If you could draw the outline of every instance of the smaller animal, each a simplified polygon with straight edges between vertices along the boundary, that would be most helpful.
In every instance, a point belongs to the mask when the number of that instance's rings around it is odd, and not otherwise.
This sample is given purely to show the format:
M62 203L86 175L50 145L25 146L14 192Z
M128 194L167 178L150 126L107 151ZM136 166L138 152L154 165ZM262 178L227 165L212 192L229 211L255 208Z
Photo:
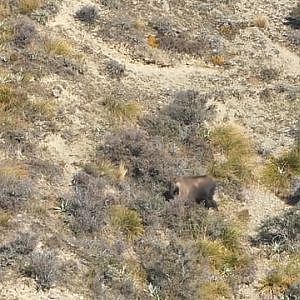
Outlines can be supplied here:
M182 201L188 201L195 202L199 204L203 201L206 208L213 208L214 210L218 210L218 206L215 200L213 199L216 188L216 183L214 179L210 176L206 175L200 176L188 176L175 178L172 182L169 182L169 188L164 194L166 201L173 199L177 196Z

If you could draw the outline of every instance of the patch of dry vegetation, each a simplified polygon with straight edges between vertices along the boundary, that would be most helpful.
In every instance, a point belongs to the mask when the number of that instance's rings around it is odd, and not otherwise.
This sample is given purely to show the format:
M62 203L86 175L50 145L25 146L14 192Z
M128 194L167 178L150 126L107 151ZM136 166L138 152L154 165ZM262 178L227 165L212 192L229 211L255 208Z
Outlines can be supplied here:
M287 151L278 157L271 157L266 164L261 177L262 182L269 188L277 194L281 196L285 196L290 193L290 189L291 183L293 178L300 175L300 150L296 147L288 151Z
M223 158L224 162L217 158L217 159L212 162L209 168L211 174L226 181L231 181L235 182L248 183L252 181L254 177L253 171L253 161L254 153L252 143L247 135L239 127L232 125L221 125L217 127L210 133L209 137L212 148Z
M24 14L29 14L38 9L41 8L42 4L43 4L43 0L20 0L19 3L20 12Z
M262 295L266 296L277 297L284 296L288 292L289 288L299 283L300 277L300 258L299 254L292 257L287 260L288 261L276 263L273 269L260 281L260 285L259 290Z

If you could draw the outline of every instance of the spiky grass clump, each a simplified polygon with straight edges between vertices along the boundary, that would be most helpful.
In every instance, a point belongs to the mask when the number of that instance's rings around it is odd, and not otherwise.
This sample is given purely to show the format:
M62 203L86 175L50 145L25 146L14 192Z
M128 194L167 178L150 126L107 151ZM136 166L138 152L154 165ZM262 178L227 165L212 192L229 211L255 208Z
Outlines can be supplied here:
M20 10L20 12L24 14L28 14L38 9L42 6L43 2L42 0L20 0L19 4Z
M139 103L135 101L125 102L118 101L114 99L109 99L104 102L104 104L107 109L113 118L117 120L118 121L126 121L135 122L141 117L142 113L142 107Z
M71 55L73 52L72 45L66 40L59 38L46 38L44 41L44 47L46 52L51 55L55 55L66 56L66 57L71 56Z
M142 222L142 220L137 212L120 205L116 205L111 208L111 212L110 217L112 226L118 231L121 231L129 240L133 240L137 238L138 238L144 234L144 228Z
M232 291L228 284L226 282L222 281L213 281L203 284L199 292L199 299L207 300L224 299L231 299L232 297Z
M300 175L300 149L296 148L284 153L280 156L276 158L272 156L267 163L263 171L262 176L262 182L277 193L284 193L289 191L290 184L292 177Z
M290 259L287 263L277 263L274 268L274 269L269 272L260 282L259 290L262 295L266 295L274 297L279 297L283 295L289 288L295 284L299 283L300 279L300 258L299 254Z
M119 165L114 165L110 160L104 159L99 159L94 162L87 164L84 168L87 173L92 175L96 177L106 176L112 179L117 179L115 180L120 181L124 180L127 173L127 169L125 163L121 161Z
M231 179L236 181L248 183L253 177L252 169L253 161L253 154L252 145L249 139L245 134L242 129L235 125L226 125L217 127L211 132L210 137L211 144L213 148L219 153L225 156L225 162L219 162L214 160L209 167L212 174L218 178L230 180Z

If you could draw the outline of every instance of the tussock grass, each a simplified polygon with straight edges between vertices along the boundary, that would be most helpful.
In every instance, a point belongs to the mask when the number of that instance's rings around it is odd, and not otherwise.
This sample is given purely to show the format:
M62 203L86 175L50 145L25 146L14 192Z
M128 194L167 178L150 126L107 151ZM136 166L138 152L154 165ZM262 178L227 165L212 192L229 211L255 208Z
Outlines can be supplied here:
M255 20L254 22L256 26L256 27L264 29L268 27L269 25L268 19L267 17L262 15L258 15Z
M144 234L144 228L142 222L142 220L137 212L120 205L115 205L111 207L110 215L111 225L118 231L122 232L129 240L133 240L140 237Z
M104 103L105 106L111 115L112 117L118 121L125 121L136 122L142 115L143 110L141 104L136 101L124 102L112 99L107 99Z
M217 127L210 133L209 137L211 142L212 148L225 157L225 161L214 160L209 167L211 174L218 178L230 180L232 179L236 181L246 183L250 182L254 175L252 171L253 165L254 152L252 149L252 145L249 138L245 134L241 128L235 125L226 125Z
M40 8L43 4L43 1L41 0L20 0L19 4L20 12L23 14L27 14L31 13L36 10Z
M211 62L215 65L221 66L225 64L225 60L224 56L220 55L213 55L211 58Z
M6 44L7 43L13 40L13 30L11 26L5 22L0 22L0 45Z
M213 281L205 283L201 288L199 292L199 299L207 300L226 299L232 299L232 291L230 287L226 282L220 280L218 281Z
M10 12L8 5L5 3L0 3L0 21L5 18L9 16Z
M65 56L67 57L72 55L73 51L71 43L61 38L53 38L47 37L49 38L45 38L44 43L44 48L47 53L51 55L56 55Z
M29 174L29 173L25 166L22 164L15 162L7 162L0 165L0 174L1 176L5 176L7 178L11 178L20 180L21 179L28 178Z
M27 97L26 93L23 92L25 91L18 91L11 86L12 85L4 84L0 84L0 111L7 112L20 112L24 107L27 103Z
M300 254L294 256L289 260L285 263L277 263L274 268L274 269L269 272L260 282L259 290L261 294L274 297L279 297L287 291L293 284L299 283L300 279Z
M113 164L110 160L104 159L99 159L94 162L86 165L85 164L84 168L87 173L91 174L96 177L106 176L110 178L115 180L120 181L124 180L127 173L127 169L125 163L121 161L119 165L117 165Z
M8 227L9 222L11 218L11 214L10 214L7 212L0 212L0 227Z
M289 192L290 183L292 178L296 176L300 175L300 151L296 146L295 148L282 154L282 155L276 158L272 156L266 164L262 173L261 179L264 184L271 189L276 193L282 195Z

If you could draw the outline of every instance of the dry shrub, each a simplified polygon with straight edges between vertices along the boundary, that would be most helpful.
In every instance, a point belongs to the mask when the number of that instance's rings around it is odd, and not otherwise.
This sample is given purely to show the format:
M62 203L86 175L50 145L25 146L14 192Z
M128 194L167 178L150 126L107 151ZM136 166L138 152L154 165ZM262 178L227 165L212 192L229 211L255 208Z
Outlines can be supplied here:
M168 153L168 149L167 145L164 145L159 137L153 138L149 137L144 131L133 128L128 128L130 129L123 130L119 133L108 135L103 145L99 149L100 156L104 155L115 164L116 163L124 162L128 168L128 175L135 179L137 182L144 183L161 184L165 183L167 177L180 171L180 167L183 162L180 162L177 157Z
M273 251L278 252L287 251L292 252L296 252L300 250L300 244L299 240L300 230L300 210L297 206L288 210L282 214L278 216L267 219L262 224L258 229L258 233L253 242L256 244L261 244L268 245Z
M75 18L81 20L79 21L85 22L91 24L95 22L98 17L98 12L95 6L85 5L87 6L84 6L77 11L75 15Z
M107 71L110 76L110 77L120 79L123 75L124 77L125 71L125 65L122 64L115 60L110 60L107 62L106 69Z
M32 253L24 267L24 273L28 276L34 278L36 282L39 289L46 290L51 288L58 280L61 274L60 263L55 252L51 251L46 251L42 252L36 252Z
M14 28L14 40L16 45L20 47L23 47L29 44L35 36L36 34L36 29L35 24L28 18L24 17L20 19L19 19L15 25Z
M108 197L103 194L103 190L107 183L101 178L94 178L87 174L82 172L75 175L73 181L73 185L74 191L72 196L68 199L64 200L61 204L62 209L69 215L68 220L71 228L76 234L85 233L89 233L91 234L101 230L105 223L105 217L107 213L107 209L113 204L115 203L115 199Z
M23 203L31 197L33 191L32 184L28 176L27 170L21 165L15 163L3 162L0 166L0 207L1 209L14 211L22 206Z

